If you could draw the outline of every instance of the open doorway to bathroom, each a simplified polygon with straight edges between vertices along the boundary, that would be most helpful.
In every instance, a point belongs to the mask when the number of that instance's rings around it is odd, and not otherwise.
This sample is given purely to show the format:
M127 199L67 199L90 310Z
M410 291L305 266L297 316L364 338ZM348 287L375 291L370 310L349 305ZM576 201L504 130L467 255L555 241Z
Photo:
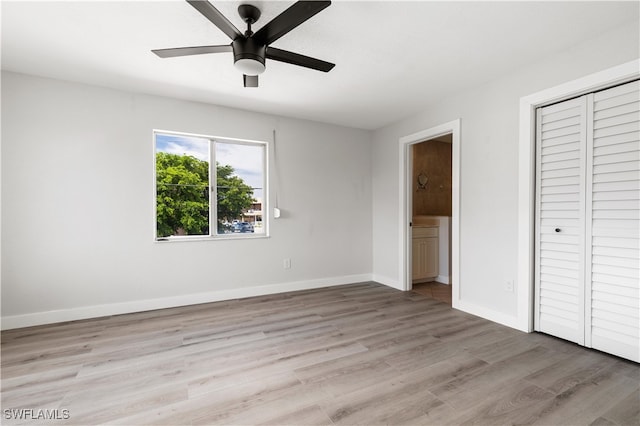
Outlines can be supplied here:
M420 250L425 251L430 250L437 253L437 263L431 258L431 266L438 269L429 273L430 280L423 277L415 280L418 291L422 282L433 282L424 290L431 296L442 296L442 291L446 290L446 301L454 308L460 308L460 285L459 281L460 251L460 138L461 119L457 119L452 121L399 138L400 204L399 228L400 234L400 272L399 276L400 288L410 292L414 286L414 250L420 257ZM414 166L413 160L414 146L432 140L446 144L451 153L447 155L449 165L444 168L450 172L450 185L433 174L435 169L420 165ZM418 230L419 226L414 228L414 195L419 193L436 195L441 191L450 193L443 204L448 204L449 208L446 212L438 211L425 212L418 206L416 212L425 214L416 214L417 225L422 225L423 230ZM433 241L414 241L414 230L417 237L425 239L438 237L438 241ZM442 244L446 249L442 248L439 239L440 234L448 240L446 245ZM440 269L441 260L444 267ZM439 255L442 249L443 257Z
M451 305L451 240L452 206L452 134L449 133L411 145L411 185L412 223L411 250L412 267L411 281L413 291Z

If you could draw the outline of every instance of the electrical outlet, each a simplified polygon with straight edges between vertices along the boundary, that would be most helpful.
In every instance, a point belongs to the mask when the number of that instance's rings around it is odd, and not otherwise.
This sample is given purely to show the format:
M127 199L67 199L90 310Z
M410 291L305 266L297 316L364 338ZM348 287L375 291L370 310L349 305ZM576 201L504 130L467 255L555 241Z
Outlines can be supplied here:
M514 285L513 280L506 280L504 284L504 290L507 292L513 292L514 290Z
M283 262L283 265L284 269L290 269L291 267L291 259L289 258L285 258Z

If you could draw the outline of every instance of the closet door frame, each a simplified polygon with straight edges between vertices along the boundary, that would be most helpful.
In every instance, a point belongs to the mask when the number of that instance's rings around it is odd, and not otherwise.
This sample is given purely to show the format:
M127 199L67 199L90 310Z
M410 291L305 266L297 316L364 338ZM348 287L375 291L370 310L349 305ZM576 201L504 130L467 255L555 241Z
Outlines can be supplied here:
M636 79L640 77L640 58L542 91L520 98L519 152L518 211L518 277L516 290L517 294L517 317L515 327L521 331L530 332L534 330L535 244L535 207L536 199L535 195L536 177L535 169L536 155L536 109L554 103Z

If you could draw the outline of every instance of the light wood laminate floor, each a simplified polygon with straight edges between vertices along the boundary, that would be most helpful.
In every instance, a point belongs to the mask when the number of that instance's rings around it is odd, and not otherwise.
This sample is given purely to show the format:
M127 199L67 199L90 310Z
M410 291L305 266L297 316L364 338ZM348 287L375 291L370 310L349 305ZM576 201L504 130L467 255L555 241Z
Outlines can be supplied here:
M7 331L2 333L2 424L318 424L489 425L514 424L567 425L639 425L639 365L540 334L526 334L452 309L447 305L414 292L401 292L373 283L359 284L222 302ZM57 415L68 414L69 419L24 421L11 418L12 409L58 410Z

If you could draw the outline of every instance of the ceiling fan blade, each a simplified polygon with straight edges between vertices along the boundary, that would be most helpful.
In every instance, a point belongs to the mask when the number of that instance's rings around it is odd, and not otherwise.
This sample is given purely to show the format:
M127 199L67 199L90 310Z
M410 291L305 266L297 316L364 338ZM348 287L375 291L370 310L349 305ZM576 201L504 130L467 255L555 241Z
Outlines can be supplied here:
M200 46L188 47L174 48L160 49L152 50L153 53L162 58L166 58L184 56L196 55L213 53L232 52L232 45L213 45L211 46Z
M264 45L269 45L290 31L330 5L332 1L298 1L279 15L266 24L255 33L252 37Z
M258 77L256 74L255 76L243 75L244 87L258 87Z
M268 46L267 48L265 57L274 60L300 66L320 71L327 72L334 68L335 64L314 58L288 51L275 48Z
M234 40L239 37L243 37L243 34L217 9L206 0L185 0L222 31L232 40Z

